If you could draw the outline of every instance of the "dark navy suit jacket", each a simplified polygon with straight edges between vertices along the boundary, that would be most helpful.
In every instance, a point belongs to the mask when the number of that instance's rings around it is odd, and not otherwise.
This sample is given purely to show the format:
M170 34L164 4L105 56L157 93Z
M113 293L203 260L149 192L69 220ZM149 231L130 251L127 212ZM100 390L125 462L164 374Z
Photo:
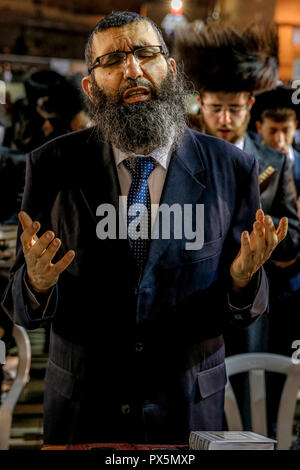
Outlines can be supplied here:
M28 162L23 207L33 219L41 222L41 233L50 228L63 241L57 257L73 248L77 256L61 277L42 318L42 309L31 312L23 281L25 267L22 249L19 250L3 302L4 309L15 322L31 329L51 321L50 357L47 371L44 411L45 443L58 443L108 441L167 443L187 442L190 429L214 430L221 429L226 376L224 362L223 326L230 320L243 327L248 325L266 310L268 290L264 270L260 270L249 288L244 289L244 298L229 296L231 286L229 268L240 247L240 237L243 230L251 231L259 200L257 162L227 142L189 130L185 132L180 147L172 154L160 203L173 204L191 204L195 213L196 204L204 204L204 246L199 250L186 251L186 239L152 240L147 264L140 280L127 240L99 240L96 235L96 208L103 203L112 203L117 209L120 190L111 146L100 142L94 128L62 136L31 153ZM237 312L230 307L229 301L243 308Z
M276 169L276 173L267 188L261 195L261 204L265 214L271 215L275 226L277 227L281 217L288 216L289 223L288 232L286 238L278 246L272 254L272 259L277 260L285 261L293 259L299 251L300 247L300 238L299 221L297 212L296 197L296 191L291 164L285 154L265 145L255 142L247 134L245 138L244 151L248 154L254 156L258 162L259 166L259 173L264 172L269 165Z
M294 174L294 179L297 192L297 197L299 197L300 193L300 152L293 148L294 156L294 168L293 166Z

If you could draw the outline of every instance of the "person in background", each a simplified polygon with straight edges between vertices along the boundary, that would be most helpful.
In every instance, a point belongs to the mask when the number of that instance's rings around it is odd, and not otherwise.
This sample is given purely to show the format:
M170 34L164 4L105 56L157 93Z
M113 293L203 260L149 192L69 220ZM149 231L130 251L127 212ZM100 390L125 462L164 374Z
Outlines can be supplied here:
M40 146L46 142L58 136L74 130L78 130L88 124L87 116L82 114L85 107L82 96L79 91L70 80L51 70L39 70L30 74L25 81L26 98L18 100L13 104L12 121L12 135L11 142L5 144L26 153Z
M273 252L271 259L284 267L290 263L294 263L300 248L300 236L296 202L296 193L291 166L286 155L252 140L247 133L251 109L255 101L254 94L274 88L277 82L278 60L278 45L277 32L274 27L267 28L254 25L241 32L232 26L213 25L200 28L195 23L180 27L175 31L175 57L183 62L185 74L195 83L200 113L197 117L202 132L226 141L254 156L258 162L260 175L271 166L275 170L267 185L261 188L261 208L270 214L275 222L282 216L289 217L289 231L284 243ZM225 340L227 355L248 352L268 351L269 320L268 315L263 315L244 332L234 326L226 327ZM240 378L233 378L239 388L244 387L244 393L238 397L241 406L244 410L244 424L246 429L251 429L250 414L246 404L247 384L239 382ZM266 265L268 276L273 275L273 265L270 260ZM194 126L196 121L194 116L193 120Z
M277 150L286 154L293 168L294 180L297 192L298 201L300 194L300 152L294 147L294 140L296 131L299 125L300 105L294 104L292 98L295 90L287 87L278 87L275 89L258 95L252 110L252 120L255 121L257 133L262 137L262 143Z
M296 257L288 262L280 262L275 260L269 267L270 291L270 309L271 313L269 327L269 345L268 350L273 353L291 356L293 351L292 346L293 341L299 339L300 325L300 257L298 252ZM300 153L293 147L295 131L298 127L300 106L293 103L292 97L294 90L287 87L278 87L275 89L258 95L253 109L252 121L256 123L257 132L261 135L263 144L273 148L285 154L292 167L297 194L298 215L300 215ZM273 406L269 408L272 414L275 428L276 412L284 380L277 374L269 380L273 395ZM284 312L285 322L281 321Z

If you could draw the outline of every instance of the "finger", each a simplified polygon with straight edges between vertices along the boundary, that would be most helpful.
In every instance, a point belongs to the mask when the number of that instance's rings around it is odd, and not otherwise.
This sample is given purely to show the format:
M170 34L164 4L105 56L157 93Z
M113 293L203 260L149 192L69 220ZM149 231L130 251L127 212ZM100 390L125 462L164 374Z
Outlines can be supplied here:
M75 256L75 252L73 250L69 250L64 256L63 258L56 263L55 263L53 267L55 272L59 275L60 274L68 267L73 260Z
M44 266L46 266L51 262L58 250L61 245L61 241L57 238L54 238L54 239L44 251L41 255L38 260L38 263L40 263Z
M260 223L262 222L256 220L253 224L253 229L250 235L250 245L252 250L256 250L257 240L264 235L264 225Z
M274 224L272 219L271 216L265 216L265 228L267 247L267 251L266 253L268 257L269 257L273 250L274 250L278 243L278 238Z
M276 232L278 239L278 243L279 243L286 237L288 229L288 218L286 217L284 217L280 219L279 225L276 231Z
M52 231L48 231L44 233L32 247L29 251L27 255L27 259L30 260L35 263L41 256L47 248L48 246L52 241L55 235Z
M32 225L33 222L29 215L24 211L20 211L18 215L18 217L23 229L24 230Z
M28 226L26 226L26 222L24 223L24 227L22 223L21 224L24 231L21 234L20 239L23 247L24 253L28 253L26 252L37 242L38 238L36 234L40 230L40 226L39 222L35 221L36 222L32 223Z
M266 249L265 230L264 226L260 221L256 221L253 225L253 231L250 238L250 243L251 249L254 253L255 258L257 263L259 264L263 261Z
M244 231L241 236L241 256L245 259L251 255L252 255L252 253L250 243L250 237L248 231Z
M256 212L256 220L261 222L262 224L264 220L264 213L262 209L258 209Z

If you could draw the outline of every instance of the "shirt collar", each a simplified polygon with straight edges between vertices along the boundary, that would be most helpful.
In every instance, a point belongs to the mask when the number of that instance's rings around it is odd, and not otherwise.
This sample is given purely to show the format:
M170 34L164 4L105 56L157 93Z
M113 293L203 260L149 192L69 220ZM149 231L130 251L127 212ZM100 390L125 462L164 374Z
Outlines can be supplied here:
M295 157L294 155L294 152L292 146L289 146L288 149L288 155L287 153L288 158L291 162L293 165Z
M234 145L241 150L245 149L244 148L244 142L245 138L243 137L239 139L238 139L236 143Z
M114 146L112 146L116 165L118 167L126 158L131 157L145 157L149 156L153 157L160 166L166 170L168 169L169 162L171 157L172 151L173 138L171 136L167 145L156 148L150 155L144 155L136 154L132 152L128 153L128 154L123 152Z

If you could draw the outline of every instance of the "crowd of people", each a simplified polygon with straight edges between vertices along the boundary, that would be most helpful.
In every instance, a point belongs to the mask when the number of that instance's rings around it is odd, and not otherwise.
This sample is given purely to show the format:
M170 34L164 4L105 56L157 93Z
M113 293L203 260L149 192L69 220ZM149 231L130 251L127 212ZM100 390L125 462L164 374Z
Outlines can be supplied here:
M185 443L190 429L221 430L225 379L224 356L247 352L269 352L292 356L292 342L300 337L300 150L295 141L300 115L300 106L292 102L293 89L278 83L278 40L275 28L250 27L242 32L231 26L211 25L198 28L195 23L179 27L175 32L171 58L159 29L148 18L122 11L100 21L91 34L86 49L86 59L89 72L81 83L88 100L86 105L72 82L52 71L37 71L25 81L26 97L12 105L10 127L6 129L2 146L27 154L27 178L20 219L22 234L17 257L3 301L3 308L12 320L30 328L52 323L52 346L46 379L48 388L45 399L45 443L108 441L162 442ZM153 240L147 245L132 238L128 240L95 240L96 208L100 202L116 201L116 195L128 195L128 200L141 203L204 203L204 249L182 253L182 245L175 239L168 247L164 240ZM270 437L276 434L276 414L282 383L270 375L269 384L272 395L268 424ZM234 382L246 429L252 429L245 376ZM193 94L199 112L188 115L185 97ZM149 184L137 195L139 184L136 174L146 172ZM131 160L142 156L149 166L138 169ZM259 176L268 170L267 184L259 186ZM103 383L93 372L98 366ZM79 129L86 129L74 135L68 132Z

